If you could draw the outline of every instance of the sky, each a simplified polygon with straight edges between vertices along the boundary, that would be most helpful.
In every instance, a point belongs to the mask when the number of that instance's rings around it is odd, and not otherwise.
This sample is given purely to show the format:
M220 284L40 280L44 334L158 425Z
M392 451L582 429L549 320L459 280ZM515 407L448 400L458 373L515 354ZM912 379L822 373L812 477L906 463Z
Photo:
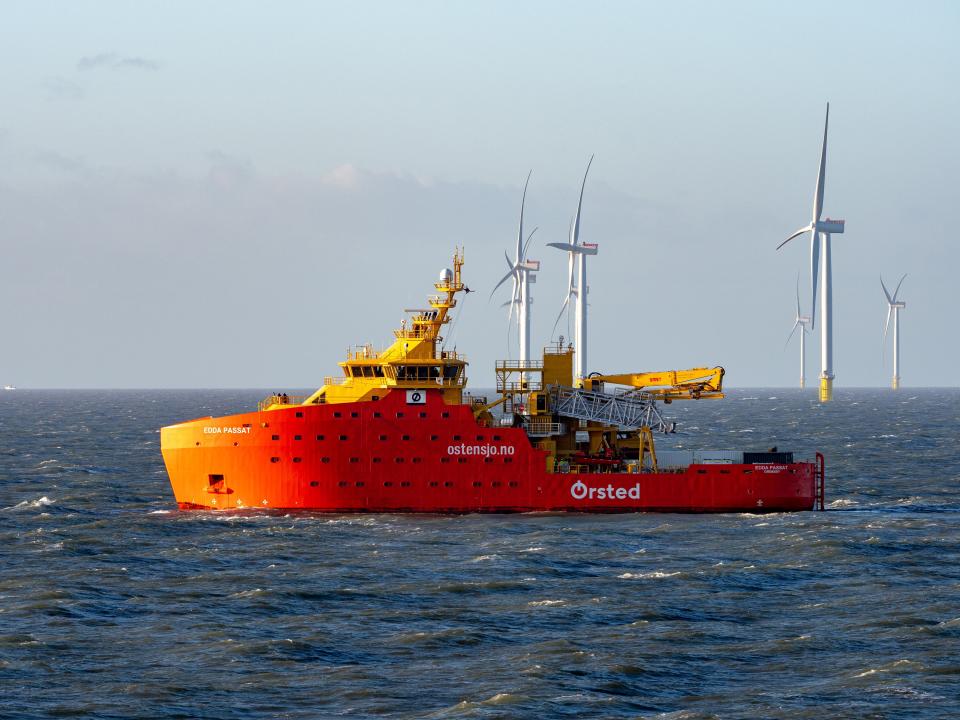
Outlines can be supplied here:
M793 386L798 382L799 346L784 346L794 320L798 276L804 310L809 308L808 241L802 238L775 252L782 239L809 221L826 103L831 107L824 215L847 219L846 234L834 237L835 387L889 385L892 347L882 345L886 307L879 276L894 284L904 272L901 373L904 386L956 386L952 365L960 354L955 324L960 243L956 238L960 156L960 5L952 2L611 2L599 4L564 2L7 2L0 7L0 383L26 388L318 387L354 344L388 345L406 307L420 307L456 245L466 247L465 281L474 291L462 302L446 342L467 355L472 386L492 386L494 360L517 354L501 305L510 291L488 298L514 244L524 178L532 170L525 223L538 229L530 254L543 262L533 293L533 347L547 343L565 293L566 257L544 243L565 241L586 163L595 154L585 196L580 239L600 245L589 262L591 370L610 373L724 365L728 387ZM819 372L819 322L807 345L808 386Z

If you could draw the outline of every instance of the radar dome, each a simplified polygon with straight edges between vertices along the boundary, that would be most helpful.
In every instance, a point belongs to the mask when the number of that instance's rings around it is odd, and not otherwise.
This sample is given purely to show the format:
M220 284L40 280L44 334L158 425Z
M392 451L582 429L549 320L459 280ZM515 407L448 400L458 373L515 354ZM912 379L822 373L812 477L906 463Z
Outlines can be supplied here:
M448 268L444 268L440 273L440 284L450 284L453 279L453 271Z

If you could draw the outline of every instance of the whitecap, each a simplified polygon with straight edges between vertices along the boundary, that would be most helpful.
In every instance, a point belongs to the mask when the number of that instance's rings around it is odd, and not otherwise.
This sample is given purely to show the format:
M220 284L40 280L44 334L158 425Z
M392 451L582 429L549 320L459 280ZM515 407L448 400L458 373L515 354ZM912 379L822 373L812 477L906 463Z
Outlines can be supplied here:
M678 576L682 574L682 571L670 572L665 572L658 570L656 571L636 574L627 572L617 576L620 579L660 579Z
M565 600L556 600L548 599L546 600L535 601L527 602L528 606L535 607L545 607L561 605L567 604Z

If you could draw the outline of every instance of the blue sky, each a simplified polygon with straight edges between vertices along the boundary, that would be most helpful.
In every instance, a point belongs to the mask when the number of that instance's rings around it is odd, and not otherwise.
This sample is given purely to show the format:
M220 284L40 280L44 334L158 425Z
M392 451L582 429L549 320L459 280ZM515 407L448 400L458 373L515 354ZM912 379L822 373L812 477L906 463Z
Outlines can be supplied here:
M563 295L565 258L542 244L563 239L586 160L596 154L585 201L583 235L601 245L591 267L591 358L603 372L723 364L733 385L793 385L798 348L782 349L792 321L796 273L805 273L805 242L774 253L778 241L808 220L825 103L832 102L825 214L847 218L847 233L835 241L836 385L886 385L891 367L880 355L885 306L878 278L910 273L903 287L903 384L956 385L942 367L960 348L951 329L959 251L952 235L960 141L958 6L951 3L472 3L10 3L3 6L0 41L0 306L6 309L0 381L35 387L315 386L353 343L386 341L403 307L418 306L455 243L466 244L468 282L482 291L502 275L502 252L511 245L525 172L533 167L527 222L540 228L533 253L545 263L535 292L534 345L545 342ZM493 360L507 353L503 313L483 293L469 299L457 328L457 347L470 356L473 383L490 384ZM808 381L818 368L818 339L808 342Z

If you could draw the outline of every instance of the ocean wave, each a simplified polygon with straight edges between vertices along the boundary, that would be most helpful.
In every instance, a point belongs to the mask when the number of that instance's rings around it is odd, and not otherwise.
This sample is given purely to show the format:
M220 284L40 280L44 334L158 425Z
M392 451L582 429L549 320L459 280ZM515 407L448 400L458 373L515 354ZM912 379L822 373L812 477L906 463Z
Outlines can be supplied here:
M14 505L3 508L4 511L14 511L29 508L37 508L51 506L57 501L46 496L43 496L35 500L29 501L22 501Z
M645 573L632 573L628 572L616 576L620 579L662 579L686 575L683 571L667 572L659 570Z

